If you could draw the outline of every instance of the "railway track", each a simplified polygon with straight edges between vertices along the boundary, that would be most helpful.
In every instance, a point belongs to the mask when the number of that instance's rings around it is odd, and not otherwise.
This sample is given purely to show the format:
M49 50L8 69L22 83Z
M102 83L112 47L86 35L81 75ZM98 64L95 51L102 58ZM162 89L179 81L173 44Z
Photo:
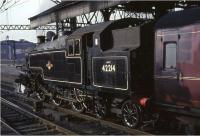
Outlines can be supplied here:
M65 120L68 120L67 125L72 128L73 132L77 132L81 134L117 134L128 135L126 134L133 135L145 135L150 134L139 130L133 129L131 129L116 123L104 120L101 120L89 115L84 114L80 114L73 111L65 108L66 107L58 107L48 103L44 102L42 104L42 109L46 109L50 110L54 112L61 112L65 114ZM6 89L2 89L2 92L10 94L10 96L14 97L16 103L18 103L17 100L18 99L20 98L19 103L23 104L23 108L25 106L34 109L33 106L35 106L35 104L24 104L28 102L28 101L35 102L36 100L32 98L28 98L22 94L17 94L16 92L7 90ZM9 89L13 88L10 86L8 86ZM13 101L13 98L10 99ZM98 131L102 131L101 133ZM90 131L91 129L91 132L87 132ZM27 102L22 102L25 101ZM88 126L90 127L85 127Z
M93 124L98 124L105 127L111 128L116 130L121 131L122 134L131 135L146 135L148 134L149 136L149 133L141 131L136 129L132 129L121 125L119 124L114 123L109 121L96 118L92 116L89 116L85 114L80 114L71 110L67 109L63 107L57 107L53 105L46 103L44 105L45 108L49 108L54 110L66 113L66 114L71 116L74 117L82 119L86 121L90 121L92 125Z
M17 105L1 97L1 123L11 131L12 133L20 135L72 135L77 134L71 131L61 127L55 124L36 115L24 109L23 109Z
M1 135L19 135L19 133L13 128L3 120L0 120L1 122Z

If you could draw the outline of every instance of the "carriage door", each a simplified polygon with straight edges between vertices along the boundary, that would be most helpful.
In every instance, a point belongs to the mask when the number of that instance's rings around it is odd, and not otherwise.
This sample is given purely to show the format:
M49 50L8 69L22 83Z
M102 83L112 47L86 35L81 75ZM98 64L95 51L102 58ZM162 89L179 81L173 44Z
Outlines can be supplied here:
M166 42L165 44L164 42L163 53L163 68L162 72L163 84L165 85L163 85L166 90L165 89L166 97L166 102L167 100L170 104L171 103L175 104L177 101L175 97L179 94L177 94L178 91L176 90L179 90L178 85L179 84L177 78L178 71L177 70L177 43L175 42Z
M155 79L156 91L156 97L159 102L171 104L176 105L178 100L177 96L179 96L180 90L179 81L177 80L178 70L179 69L177 63L178 57L177 59L178 53L178 46L177 42L178 40L178 36L176 32L173 31L173 32L169 32L168 30L168 33L163 35L162 38L157 38L159 39L163 39L159 43L159 45L157 41L156 50L156 75ZM172 36L172 33L174 32L174 33Z

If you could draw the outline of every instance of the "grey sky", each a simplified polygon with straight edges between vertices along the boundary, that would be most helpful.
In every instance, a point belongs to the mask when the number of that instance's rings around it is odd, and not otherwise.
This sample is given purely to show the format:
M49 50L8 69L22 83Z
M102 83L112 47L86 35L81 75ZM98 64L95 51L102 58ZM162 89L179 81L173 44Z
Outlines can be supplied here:
M55 5L52 1L48 0L20 0L16 5L10 8L2 13L0 11L0 24L29 24L29 22L28 18L29 18L51 7ZM41 33L41 30L40 32L32 31L34 30L29 31L25 30L17 31L1 31L0 29L0 41L5 40L7 35L9 35L9 39L15 40L24 39L29 41L36 42L36 34ZM0 2L1 4L3 0L0 0ZM12 0L15 1L17 0Z

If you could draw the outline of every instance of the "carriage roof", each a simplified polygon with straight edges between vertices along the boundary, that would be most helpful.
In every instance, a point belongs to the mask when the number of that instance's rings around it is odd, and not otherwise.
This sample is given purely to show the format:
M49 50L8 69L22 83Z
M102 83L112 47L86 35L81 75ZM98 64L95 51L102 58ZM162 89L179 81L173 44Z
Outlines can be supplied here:
M158 20L155 26L156 29L170 28L179 27L192 24L196 23L200 23L200 8L193 8L184 10L181 11L171 12L165 15Z

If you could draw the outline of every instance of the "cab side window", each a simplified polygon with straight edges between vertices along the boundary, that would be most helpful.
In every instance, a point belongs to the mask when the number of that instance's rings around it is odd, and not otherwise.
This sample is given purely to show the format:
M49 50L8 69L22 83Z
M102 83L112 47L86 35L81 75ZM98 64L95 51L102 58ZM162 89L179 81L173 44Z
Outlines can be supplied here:
M167 69L176 69L176 64L177 56L176 52L177 54L177 44L172 42L173 43L166 43L164 46L164 68Z
M69 41L68 39L68 56L74 56L74 40L70 39Z
M80 44L80 40L78 39L76 40L75 41L74 47L75 51L75 55L80 55L81 53Z

